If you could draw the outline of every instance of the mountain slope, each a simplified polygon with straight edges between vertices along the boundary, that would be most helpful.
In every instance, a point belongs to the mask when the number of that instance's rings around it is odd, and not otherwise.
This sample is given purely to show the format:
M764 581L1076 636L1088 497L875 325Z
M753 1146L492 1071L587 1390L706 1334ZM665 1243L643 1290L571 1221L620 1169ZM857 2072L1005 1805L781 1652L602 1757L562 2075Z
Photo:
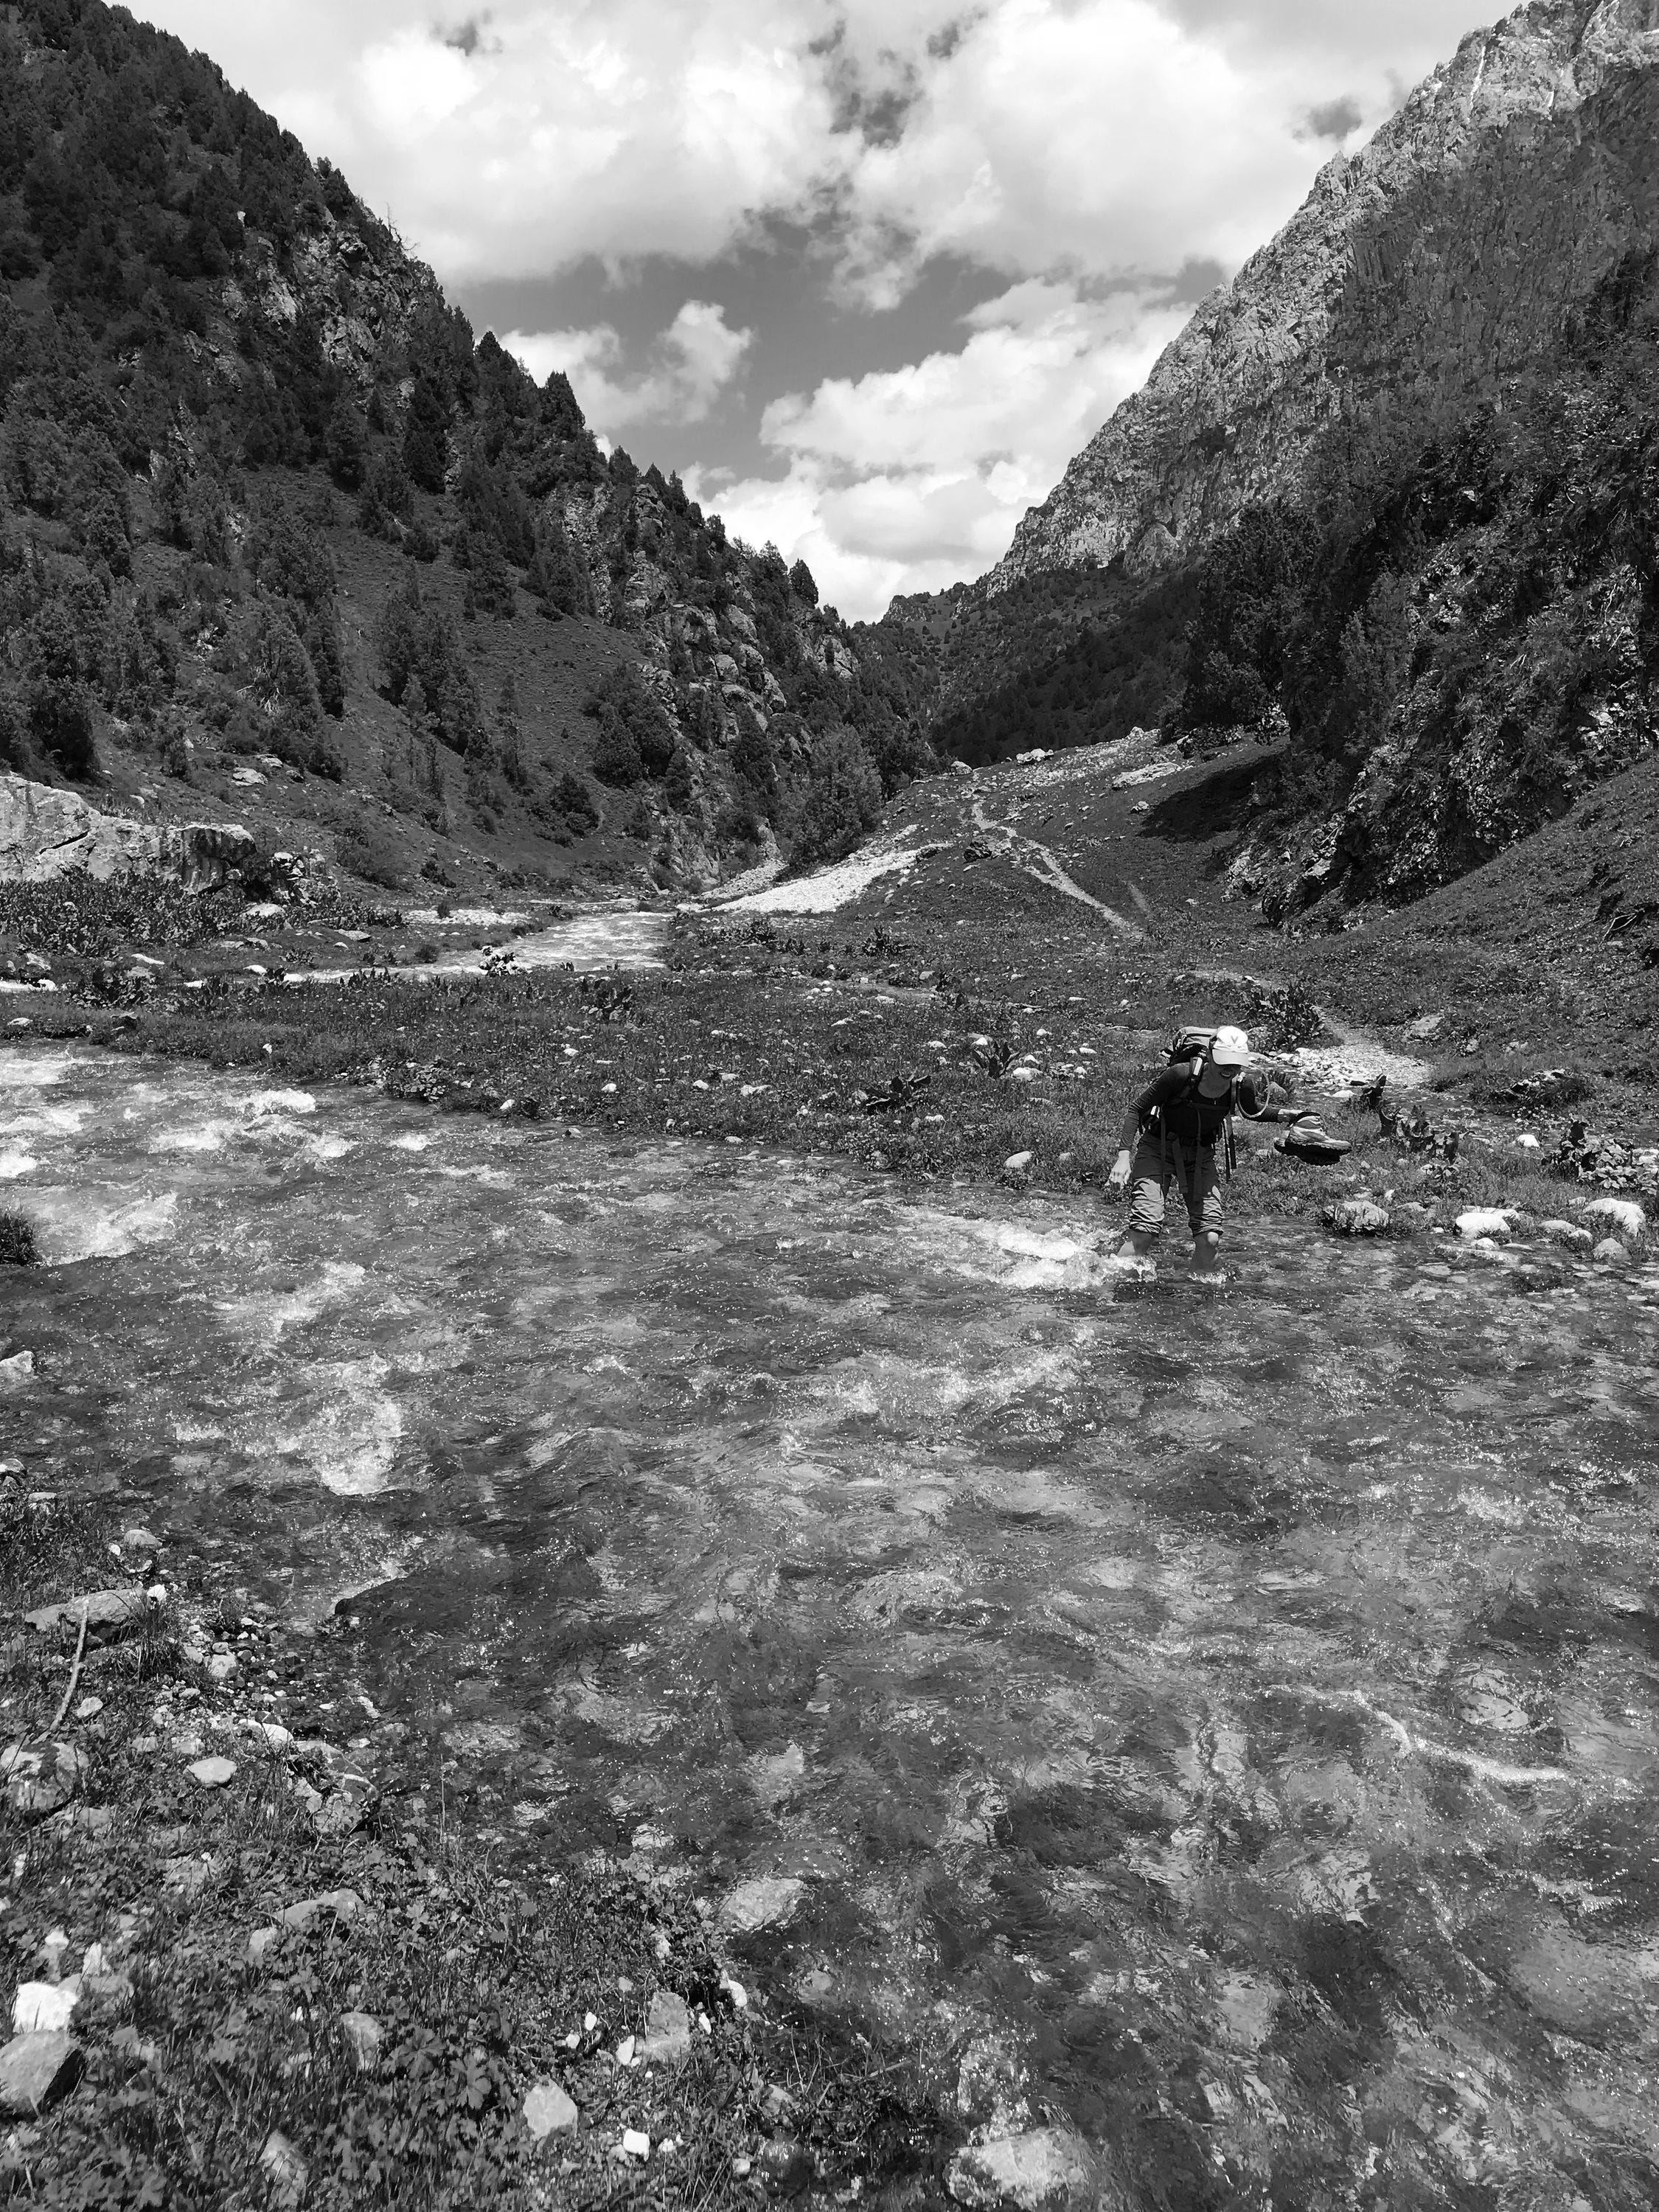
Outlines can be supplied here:
M811 854L844 844L926 753L913 729L902 659L855 641L801 567L732 543L672 477L599 448L563 375L541 386L447 305L434 277L349 190L200 56L94 0L30 0L0 15L0 757L27 775L100 785L109 803L167 816L232 805L276 842L320 842L370 876L460 879L487 866L532 884L589 876L706 882L792 845Z
M1647 0L1535 0L1492 30L1472 33L1352 160L1334 159L1291 222L1200 309L1147 379L1073 463L1048 501L1028 514L988 585L993 593L1039 571L1123 561L1132 574L1152 569L1198 547L1248 505L1304 491L1316 457L1329 471L1395 423L1424 422L1499 390L1576 301L1659 226L1659 5Z
M1275 757L1237 791L1230 887L1286 927L1341 926L1361 903L1406 904L1518 846L1659 743L1659 7L1651 0L1547 0L1468 40L1354 162L1333 164L1296 220L1208 305L1027 522L1002 568L939 604L930 621L935 742L974 761L1111 738L1155 722L1208 751L1243 732L1274 741Z

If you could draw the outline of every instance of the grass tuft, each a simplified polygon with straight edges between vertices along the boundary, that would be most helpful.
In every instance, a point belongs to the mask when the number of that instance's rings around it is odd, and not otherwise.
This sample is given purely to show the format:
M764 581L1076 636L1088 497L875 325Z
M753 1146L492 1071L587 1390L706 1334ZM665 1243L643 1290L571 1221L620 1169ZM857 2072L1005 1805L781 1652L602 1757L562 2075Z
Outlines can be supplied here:
M0 1209L0 1264L27 1266L36 1264L40 1257L33 1224L25 1214L11 1209Z

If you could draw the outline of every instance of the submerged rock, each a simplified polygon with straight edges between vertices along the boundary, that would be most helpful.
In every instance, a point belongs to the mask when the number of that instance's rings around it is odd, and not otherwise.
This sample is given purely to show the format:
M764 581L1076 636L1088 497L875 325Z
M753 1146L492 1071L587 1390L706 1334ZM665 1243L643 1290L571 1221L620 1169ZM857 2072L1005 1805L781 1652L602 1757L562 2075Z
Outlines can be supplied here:
M798 1877L759 1877L738 1885L722 1901L720 1916L721 1925L735 1932L748 1933L786 1924L793 1917L805 1895L805 1882Z
M1094 2165L1082 2140L1066 2129L1050 2128L963 2148L952 2160L946 2184L956 2201L981 2212L1005 2203L1020 2207L1022 2212L1038 2212L1084 2201L1091 2195Z

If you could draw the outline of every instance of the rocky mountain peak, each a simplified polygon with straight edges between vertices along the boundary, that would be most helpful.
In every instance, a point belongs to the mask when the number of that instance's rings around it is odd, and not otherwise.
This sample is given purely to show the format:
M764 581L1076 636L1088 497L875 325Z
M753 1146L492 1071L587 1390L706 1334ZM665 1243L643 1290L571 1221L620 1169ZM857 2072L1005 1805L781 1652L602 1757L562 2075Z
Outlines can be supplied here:
M1659 0L1533 0L1494 27L1469 34L1357 155L1329 161L1291 222L1200 307L1148 377L1073 461L1048 501L1025 515L1009 553L986 582L991 594L1041 572L1122 562L1131 574L1147 574L1202 544L1249 503L1298 493L1316 450L1395 418L1492 392L1630 247L1659 236L1659 179L1651 156L1659 132Z

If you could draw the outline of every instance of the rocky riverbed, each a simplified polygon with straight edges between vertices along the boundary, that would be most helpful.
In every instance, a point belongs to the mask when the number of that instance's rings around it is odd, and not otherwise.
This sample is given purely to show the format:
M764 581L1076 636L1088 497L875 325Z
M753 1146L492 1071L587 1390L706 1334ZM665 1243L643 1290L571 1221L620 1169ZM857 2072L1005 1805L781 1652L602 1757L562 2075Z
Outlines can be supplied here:
M958 2193L1225 2203L1297 2188L1302 2202L1450 2202L1526 2185L1539 2205L1638 2203L1657 2169L1649 2084L1659 2032L1659 1896L1649 1854L1659 1718L1653 1483L1659 1470L1659 1271L1633 1232L1617 1261L1518 1219L1382 1243L1259 1221L1237 1243L1223 1291L1125 1274L1089 1201L933 1188L749 1148L583 1135L81 1052L34 1048L0 1060L0 1137L49 1263L7 1285L9 1449L67 1488L113 1496L185 1563L234 1571L245 1614L326 1630L375 1760L385 1832L398 1836L453 1796L521 1880L594 1850L697 1893L743 1979L922 2065L980 2162L952 2166ZM295 1734L281 1668L244 1667L242 1715ZM149 1756L183 1778L178 1708Z

